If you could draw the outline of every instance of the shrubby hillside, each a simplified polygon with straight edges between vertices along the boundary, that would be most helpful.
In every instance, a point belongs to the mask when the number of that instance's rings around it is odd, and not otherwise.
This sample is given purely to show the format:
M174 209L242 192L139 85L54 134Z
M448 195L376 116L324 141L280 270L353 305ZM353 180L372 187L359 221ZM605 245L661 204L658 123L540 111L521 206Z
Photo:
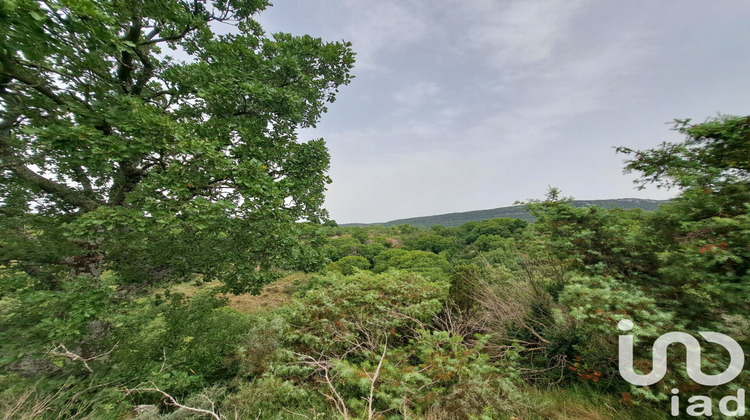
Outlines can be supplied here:
M670 389L678 388L685 398L709 391L693 382L680 362L656 385L638 388L622 380L617 369L617 322L632 319L637 342L650 343L666 331L721 331L747 347L750 230L748 164L740 158L750 132L750 118L727 117L697 125L679 123L685 142L631 154L627 168L645 173L644 181L674 184L683 190L676 199L652 212L598 207L574 207L553 188L546 199L526 203L536 222L502 218L449 227L418 228L410 225L355 227L305 223L301 228L319 245L309 250L321 264L302 271L276 268L280 281L257 295L228 295L219 280L203 276L174 282L135 285L122 279L116 269L107 269L97 277L58 270L52 274L32 265L4 238L2 280L0 351L3 411L19 418L131 418L146 419L211 418L552 418L667 418ZM704 349L704 371L721 371L728 364L726 353L710 346ZM636 366L649 366L650 346L636 347ZM44 230L27 231L23 239L29 248L46 235ZM711 390L713 395L732 394L732 385ZM747 383L746 371L736 382Z

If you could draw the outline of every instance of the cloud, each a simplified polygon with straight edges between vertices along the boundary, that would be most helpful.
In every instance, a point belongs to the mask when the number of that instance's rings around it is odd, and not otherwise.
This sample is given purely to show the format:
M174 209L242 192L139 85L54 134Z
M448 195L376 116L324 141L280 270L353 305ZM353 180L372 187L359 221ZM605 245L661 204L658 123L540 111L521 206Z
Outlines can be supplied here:
M357 162L343 161L333 167L331 174L334 181L326 195L326 206L332 210L332 216L342 223L358 221L384 222L395 218L424 215L424 207L433 209L437 212L451 212L461 205L467 210L477 192L478 184L474 188L467 181L477 169L472 160L443 149L431 149L427 148L408 153L394 154L387 157L382 156L376 161L363 161Z
M401 106L400 111L405 111L422 105L428 102L436 96L441 90L439 86L433 82L418 81L408 85L400 90L395 91L393 94L393 99Z
M565 188L563 192L585 198L638 196L622 173L621 158L613 155L612 145L626 144L641 148L653 147L669 133L661 123L675 116L704 117L729 100L739 114L748 107L737 86L746 86L747 60L735 52L749 40L739 12L727 14L708 4L678 9L652 2L594 2L590 0L474 0L395 1L325 0L279 4L293 20L297 33L310 33L328 40L351 39L358 54L353 84L344 88L317 129L304 132L304 138L325 137L332 155L332 185L326 202L333 216L341 221L368 221L508 205L518 199L542 196L548 183Z
M520 0L499 2L491 0L461 3L465 18L474 23L464 38L464 43L477 52L488 55L494 66L504 71L521 66L542 62L553 57L560 45L568 39L568 35L574 28L574 19L583 9L587 2L580 0L562 0L534 1Z
M634 74L643 69L646 60L654 55L655 51L640 37L624 32L610 39L606 45L579 50L572 54L560 56L548 56L546 65L536 65L533 72L523 79L528 83L509 83L507 87L497 92L498 101L467 133L468 137L494 139L486 147L501 143L501 156L512 156L533 151L546 143L564 138L573 122L602 111L618 107L628 98L644 93L642 89L629 82Z
M388 67L380 60L382 52L395 50L422 40L428 32L429 24L424 18L424 9L428 4L418 1L377 1L345 0L336 3L336 8L333 12L336 17L345 21L344 27L337 27L337 36L352 42L357 55L356 71L388 71ZM320 13L328 13L333 9L321 7Z

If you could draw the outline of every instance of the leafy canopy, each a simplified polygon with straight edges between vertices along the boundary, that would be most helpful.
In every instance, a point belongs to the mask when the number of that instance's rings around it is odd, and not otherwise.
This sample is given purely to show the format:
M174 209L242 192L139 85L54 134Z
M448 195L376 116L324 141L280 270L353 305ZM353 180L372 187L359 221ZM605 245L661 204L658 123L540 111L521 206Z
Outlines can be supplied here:
M32 265L29 248L46 249L44 236L68 241L68 255L85 254L116 269L126 282L196 273L223 280L236 292L255 290L267 280L271 267L298 264L308 253L300 249L299 220L318 221L326 217L322 204L330 158L322 139L298 142L296 129L314 126L341 86L350 83L354 55L348 42L326 43L310 36L266 35L251 17L270 4L264 0L188 1L176 0L11 0L0 3L0 229L24 242L25 255L15 255L5 246L0 258ZM213 33L222 26L234 25L231 35ZM171 58L172 51L187 60Z
M675 120L674 130L686 136L683 142L677 143L662 143L659 148L642 151L638 151L625 147L618 147L616 151L633 156L627 161L626 172L637 171L642 173L642 177L636 181L642 188L649 183L655 183L660 187L667 187L717 189L735 184L747 184L750 179L750 161L748 153L750 149L750 117L722 116L699 124L691 124L689 120Z

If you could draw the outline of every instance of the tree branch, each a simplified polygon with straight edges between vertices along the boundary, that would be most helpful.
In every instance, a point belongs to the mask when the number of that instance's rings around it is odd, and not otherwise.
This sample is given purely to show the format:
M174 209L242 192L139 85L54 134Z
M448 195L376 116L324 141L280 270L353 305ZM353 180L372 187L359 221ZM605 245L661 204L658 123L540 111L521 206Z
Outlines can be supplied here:
M119 167L114 177L109 196L109 204L114 205L122 205L125 201L127 194L135 189L138 184L144 176L144 172L138 168L140 159L129 159L118 162Z
M93 189L92 184L90 179L84 170L82 166L78 165L72 167L75 177L75 180L82 185L85 194L89 196L93 196Z
M157 25L158 26L154 26L152 30L145 36L145 39L150 41L151 40L162 30L162 27Z
M66 348L64 344L60 343L51 350L48 353L54 356L63 357L67 358L74 361L81 361L83 365L88 372L93 373L93 371L90 367L87 362L95 360L103 357L113 352L119 343L117 343L108 351L104 353L94 356L87 358L85 358L76 353L72 352Z
M166 404L188 411L208 415L217 420L223 420L223 417L216 412L214 402L204 396L208 400L211 405L211 410L207 410L203 409L185 406L181 404L173 397L160 389L154 384L152 383L153 388L145 388L125 389L126 395L129 395L134 392L157 392L167 399Z
M8 56L4 54L0 54L0 64L2 64L2 68L0 68L0 72L5 75L17 80L31 87L59 105L65 105L66 103L63 99L52 91L53 90L32 76L27 74L20 68L16 66Z
M145 46L163 42L170 41L176 41L181 39L186 36L189 32L198 28L197 26L187 26L183 31L177 34L160 38L154 39L149 39L141 43L138 45Z
M382 366L384 360L386 355L387 347L387 337L384 345L383 352L380 358L375 372L371 375L365 371L366 375L367 375L371 382L370 386L370 390L368 398L366 398L368 410L368 420L372 420L375 414L372 407L373 405L374 397L375 385L378 379Z
M143 47L147 49L145 53L138 48L134 49L135 54L137 55L143 67L140 73L137 78L132 90L132 94L136 95L140 95L143 89L148 82L154 75L155 67L148 54L148 47Z
M38 174L26 166L23 160L14 152L10 141L11 133L11 128L15 126L18 120L18 116L7 115L0 123L0 167L10 170L19 180L26 183L36 190L49 194L62 201L87 211L95 210L101 204L78 191L68 186L48 179Z
M118 60L120 64L117 71L117 76L123 93L130 93L132 83L133 61L133 54L126 50L123 51L119 60ZM122 39L137 45L139 39L141 34L141 26L138 18L134 16L134 21Z

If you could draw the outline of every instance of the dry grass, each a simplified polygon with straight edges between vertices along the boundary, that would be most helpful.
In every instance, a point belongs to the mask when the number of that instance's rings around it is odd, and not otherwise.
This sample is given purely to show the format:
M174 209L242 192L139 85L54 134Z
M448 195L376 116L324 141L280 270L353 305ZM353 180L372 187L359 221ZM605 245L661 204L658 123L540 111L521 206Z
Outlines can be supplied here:
M303 273L294 273L264 287L260 295L255 296L248 294L236 296L234 295L226 295L229 300L229 306L243 313L255 313L266 312L288 304L292 298L292 293L296 290L297 285L308 280L309 276Z
M61 386L57 392L43 392L38 389L39 381L21 394L14 397L6 396L0 397L0 420L34 420L42 418L53 420L92 420L96 418L96 414L90 412L97 404L96 400L81 399L82 395L86 394L97 388L105 387L111 384L104 384L90 387L71 395L63 391L73 385L70 378L66 383Z
M646 420L659 420L668 418L666 408L662 411L644 406L640 407L625 404L616 397L603 394L583 388L572 387L565 389L561 388L544 390L531 388L526 388L525 393L538 406L526 413L519 413L516 419L521 420L621 420L629 419Z
M402 243L398 239L392 238L386 238L386 241L391 244L391 248L395 249L400 248L402 247Z
M283 306L289 303L292 298L292 293L296 290L298 285L305 282L309 279L310 275L303 273L293 273L282 278L275 282L264 287L260 295L255 296L250 294L238 295L225 294L220 296L228 298L228 305L233 308L242 313L253 314L267 312ZM190 282L176 284L170 287L170 292L183 294L187 297L192 297L200 291L209 287L216 287L221 285L215 281L200 285Z

